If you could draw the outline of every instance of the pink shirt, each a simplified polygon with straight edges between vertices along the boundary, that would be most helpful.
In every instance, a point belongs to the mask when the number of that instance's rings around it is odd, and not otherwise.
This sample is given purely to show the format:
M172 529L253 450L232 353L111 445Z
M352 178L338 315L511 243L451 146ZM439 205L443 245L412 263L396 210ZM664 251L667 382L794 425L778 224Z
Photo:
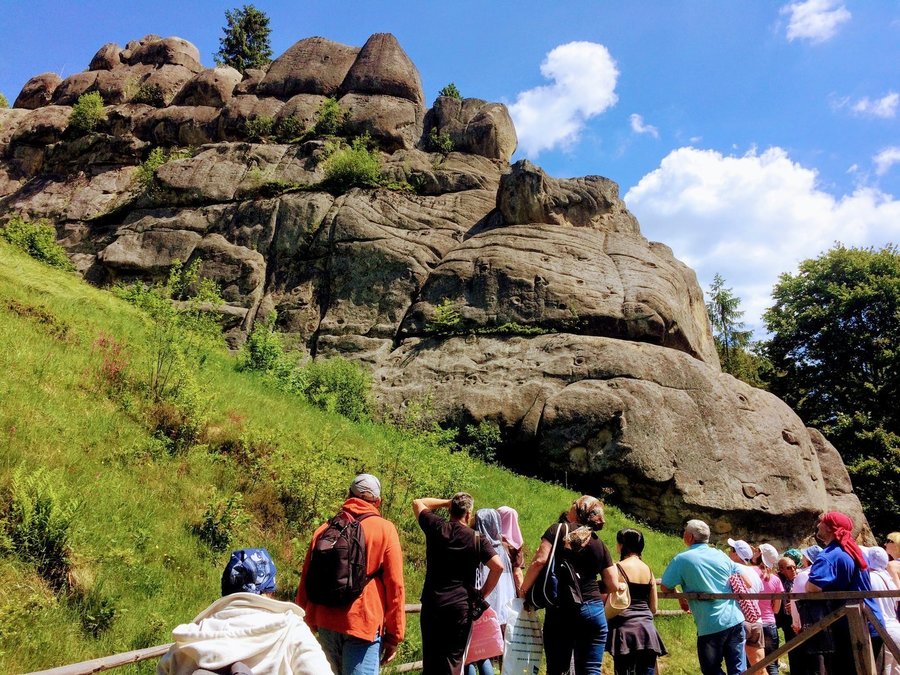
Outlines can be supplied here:
M783 584L777 574L773 570L768 579L763 578L762 569L756 568L760 576L762 587L761 593L780 593L784 592ZM772 604L772 600L761 600L759 602L761 621L764 624L775 624L775 618Z

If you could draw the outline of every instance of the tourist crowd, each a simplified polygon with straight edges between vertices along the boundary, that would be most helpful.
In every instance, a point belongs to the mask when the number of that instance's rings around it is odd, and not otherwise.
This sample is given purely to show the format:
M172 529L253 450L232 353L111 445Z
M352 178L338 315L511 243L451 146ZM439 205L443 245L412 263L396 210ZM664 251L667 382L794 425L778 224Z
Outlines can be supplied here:
M779 551L772 545L727 538L727 551L710 546L710 527L701 520L689 520L682 535L686 550L676 555L662 573L661 584L642 557L646 542L640 530L627 528L615 533L616 560L598 533L605 525L603 503L591 496L580 496L545 530L528 566L516 509L506 506L476 510L472 497L463 491L450 498L415 498L412 508L425 538L425 575L421 599L422 672L426 675L493 675L495 662L522 646L522 631L513 628L537 608L546 608L542 634L535 638L543 647L547 675L599 675L605 653L611 654L616 675L653 675L666 648L654 624L659 592L771 594L764 599L678 599L696 623L698 669L704 674L740 673L779 649L781 629L787 642L845 604L845 600L815 600L816 592L897 590L900 585L900 532L889 535L884 547L861 548L853 538L851 518L839 512L824 513L817 522L816 544ZM406 629L403 558L396 526L380 515L381 485L376 477L364 473L355 478L337 515L316 529L305 558L294 604L274 600L275 565L265 548L234 551L222 577L222 598L173 633L174 644L158 666L160 675L203 675L210 673L301 675L378 675L381 666L395 658ZM818 673L841 675L855 672L848 619L844 616L787 654L791 675ZM882 632L900 642L896 597L867 598L870 637L882 673L900 675L900 665L882 644ZM765 671L778 674L778 660L771 660Z

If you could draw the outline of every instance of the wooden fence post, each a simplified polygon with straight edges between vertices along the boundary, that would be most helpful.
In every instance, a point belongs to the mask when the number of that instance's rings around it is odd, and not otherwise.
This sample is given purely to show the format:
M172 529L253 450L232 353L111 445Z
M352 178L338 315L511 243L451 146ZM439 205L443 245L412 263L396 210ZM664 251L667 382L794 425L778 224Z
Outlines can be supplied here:
M858 675L876 675L876 670L869 630L861 608L862 602L855 602L847 605L847 615L850 631L851 645Z

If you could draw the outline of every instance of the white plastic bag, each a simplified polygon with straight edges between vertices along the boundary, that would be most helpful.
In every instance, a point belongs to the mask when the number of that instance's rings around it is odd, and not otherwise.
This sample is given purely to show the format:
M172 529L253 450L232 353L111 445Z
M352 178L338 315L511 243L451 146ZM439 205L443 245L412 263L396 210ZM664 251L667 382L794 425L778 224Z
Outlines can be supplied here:
M505 631L502 675L537 675L540 667L543 649L542 644L542 631L539 618L536 611L524 611L523 599L515 598L508 603L508 620Z

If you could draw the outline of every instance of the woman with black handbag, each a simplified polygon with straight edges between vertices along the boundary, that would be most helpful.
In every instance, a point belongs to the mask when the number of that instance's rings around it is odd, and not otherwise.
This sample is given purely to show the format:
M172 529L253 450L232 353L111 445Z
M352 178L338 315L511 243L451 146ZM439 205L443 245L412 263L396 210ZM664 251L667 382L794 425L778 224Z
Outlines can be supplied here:
M582 496L573 503L569 511L561 515L559 522L547 529L523 582L520 594L530 606L546 609L544 628L544 641L548 675L568 675L574 657L575 675L600 675L608 630L602 594L619 588L620 583L618 571L606 546L595 534L605 525L602 502L591 496Z

